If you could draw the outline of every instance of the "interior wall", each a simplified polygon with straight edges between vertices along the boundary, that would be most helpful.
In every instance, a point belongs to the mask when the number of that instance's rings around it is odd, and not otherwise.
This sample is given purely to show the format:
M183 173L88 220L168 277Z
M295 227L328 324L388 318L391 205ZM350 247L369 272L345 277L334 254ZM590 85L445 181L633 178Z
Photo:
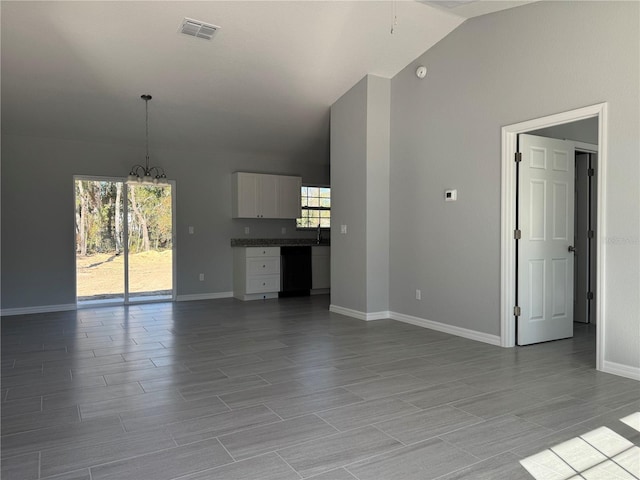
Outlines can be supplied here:
M145 151L122 145L3 135L2 139L1 220L1 259L2 309L75 304L73 175L122 177L127 174L132 164L139 163ZM325 184L329 182L328 162L324 164L303 163L294 159L249 152L202 152L152 149L152 163L163 166L170 178L176 181L177 295L205 295L232 292L232 252L229 239L239 237L282 238L281 227L287 227L286 237L314 237L315 232L295 231L295 220L231 219L231 172L240 171L302 175L303 182ZM188 234L188 226L194 226L194 235ZM199 281L199 273L205 273L205 281ZM244 226L250 227L250 235L244 233Z
M598 145L598 117L593 117L588 119L577 121L536 130L529 132L529 134L551 138L570 140L587 143L594 145Z
M366 290L366 248L367 243L366 228L366 203L367 181L366 172L367 150L367 79L366 76L331 106L331 178L332 200L331 299L331 304L360 312L365 312L367 299ZM341 234L340 225L346 225L347 233Z
M366 205L366 241L367 269L366 273L367 291L367 313L380 312L387 312L389 303L389 184L390 162L390 80L368 74L367 118Z
M389 277L389 196L390 148L390 80L368 74L331 107L331 171L332 193L332 223L335 231L332 237L331 309L336 311L353 310L349 314L371 318L388 315ZM347 225L347 234L340 233L340 225Z
M392 80L390 227L390 310L492 335L500 335L500 185L501 127L606 101L609 105L608 156L609 164L605 179L607 223L605 229L606 278L604 287L605 359L611 364L633 369L640 367L640 235L640 184L638 132L640 128L639 22L640 6L637 2L540 2L470 19L407 67ZM447 188L458 188L458 202L445 203L442 195ZM426 79L419 81L414 72L418 65L428 66ZM415 288L422 288L422 300L414 300ZM584 35L584 25L589 25L589 35Z

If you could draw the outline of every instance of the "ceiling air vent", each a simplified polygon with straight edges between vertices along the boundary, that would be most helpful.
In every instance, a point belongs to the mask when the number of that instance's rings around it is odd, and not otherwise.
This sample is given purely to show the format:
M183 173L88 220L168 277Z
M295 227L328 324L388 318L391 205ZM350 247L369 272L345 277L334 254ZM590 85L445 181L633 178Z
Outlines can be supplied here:
M210 41L220 27L218 26L187 18L185 18L182 23L179 31L184 34L195 37L200 38Z

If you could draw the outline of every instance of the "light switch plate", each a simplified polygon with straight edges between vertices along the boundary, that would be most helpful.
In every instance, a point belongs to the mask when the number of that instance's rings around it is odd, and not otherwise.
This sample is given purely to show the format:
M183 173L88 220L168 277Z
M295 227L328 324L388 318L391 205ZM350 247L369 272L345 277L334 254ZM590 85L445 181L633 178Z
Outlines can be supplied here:
M445 201L449 201L448 202L457 200L457 190L455 189L451 189L449 190L445 190Z
M347 234L347 225L341 225L340 233L343 234Z

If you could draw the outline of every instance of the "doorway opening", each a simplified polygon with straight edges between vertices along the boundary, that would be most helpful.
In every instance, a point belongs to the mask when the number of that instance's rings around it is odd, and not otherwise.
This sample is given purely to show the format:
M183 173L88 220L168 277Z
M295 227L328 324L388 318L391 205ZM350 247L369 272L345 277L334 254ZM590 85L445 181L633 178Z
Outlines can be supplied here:
M74 181L75 205L76 298L78 307L112 304L127 304L137 302L170 301L175 298L174 211L173 185L151 185L129 184L120 178L86 177L75 176Z
M517 226L517 209L515 201L518 186L516 177L517 169L516 155L519 135L540 130L590 119L597 119L597 142L599 149L598 160L598 173L596 181L596 221L598 229L594 239L595 273L594 311L590 321L597 323L596 342L596 368L602 370L604 355L604 335L606 331L606 320L602 314L603 283L605 262L605 253L602 240L605 236L605 225L604 218L606 194L604 190L607 158L606 151L606 122L607 105L604 103L502 127L501 232L501 346L512 347L516 345L517 305L518 298L516 286L516 258L517 248L515 239Z

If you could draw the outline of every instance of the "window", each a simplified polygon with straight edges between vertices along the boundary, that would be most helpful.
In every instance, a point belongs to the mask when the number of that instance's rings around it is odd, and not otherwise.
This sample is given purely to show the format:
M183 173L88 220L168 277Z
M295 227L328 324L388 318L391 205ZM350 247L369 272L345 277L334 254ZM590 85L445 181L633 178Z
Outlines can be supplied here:
M317 228L319 224L321 228L330 228L330 218L331 198L330 187L316 186L301 186L301 218L296 219L296 225L298 229L313 228Z

